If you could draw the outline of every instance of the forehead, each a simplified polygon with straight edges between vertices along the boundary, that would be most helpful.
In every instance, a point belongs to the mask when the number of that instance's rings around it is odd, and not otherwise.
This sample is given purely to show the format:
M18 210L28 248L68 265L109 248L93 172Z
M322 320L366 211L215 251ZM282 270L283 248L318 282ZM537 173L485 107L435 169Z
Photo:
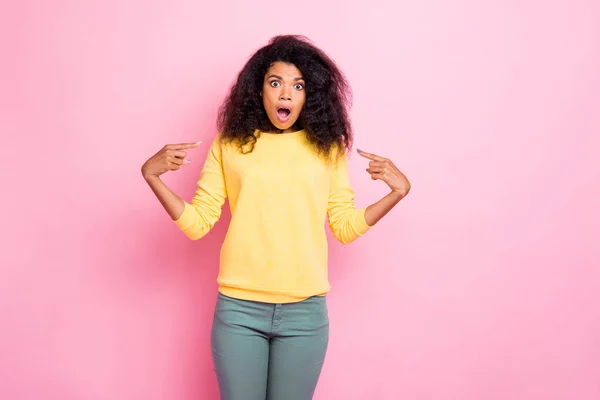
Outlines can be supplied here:
M294 64L277 61L272 64L267 70L266 77L268 77L272 74L291 79L300 78L303 76L301 72Z

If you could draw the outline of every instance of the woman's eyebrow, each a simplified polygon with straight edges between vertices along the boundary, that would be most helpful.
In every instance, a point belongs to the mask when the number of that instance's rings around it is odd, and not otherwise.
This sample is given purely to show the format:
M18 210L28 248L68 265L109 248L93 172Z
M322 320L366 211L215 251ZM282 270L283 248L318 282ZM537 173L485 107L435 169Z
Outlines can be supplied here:
M280 76L272 74L273 75L271 75L266 79L275 78L281 80L283 80L284 79ZM295 81L304 80L304 78L302 77L298 77L294 78Z

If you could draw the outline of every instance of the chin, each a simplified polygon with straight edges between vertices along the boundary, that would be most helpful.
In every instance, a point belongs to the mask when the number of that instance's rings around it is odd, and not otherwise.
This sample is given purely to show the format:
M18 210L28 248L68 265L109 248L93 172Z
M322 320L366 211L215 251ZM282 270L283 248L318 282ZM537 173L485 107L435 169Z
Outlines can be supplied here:
M286 121L288 122L283 123L278 120L273 121L272 118L270 121L273 126L277 129L281 130L285 130L293 128L297 123L298 121L297 119L292 121L292 120Z

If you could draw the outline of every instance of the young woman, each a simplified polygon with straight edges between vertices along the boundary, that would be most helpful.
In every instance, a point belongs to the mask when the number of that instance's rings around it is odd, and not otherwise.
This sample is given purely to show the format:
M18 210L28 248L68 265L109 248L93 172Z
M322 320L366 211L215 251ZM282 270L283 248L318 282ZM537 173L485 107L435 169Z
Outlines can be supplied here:
M199 143L168 144L144 163L142 173L154 193L179 228L191 239L202 238L219 219L224 201L228 198L232 217L221 251L218 280L219 290L211 336L212 352L221 398L229 400L304 400L312 398L321 370L327 349L329 329L326 295L329 290L325 225L326 218L334 236L343 243L349 243L364 234L396 205L410 191L410 182L389 159L357 150L359 154L370 160L368 171L372 180L381 180L389 186L391 192L374 204L360 210L355 207L354 192L349 183L347 153L352 147L352 132L347 110L350 91L344 76L329 57L302 36L276 36L251 57L242 70L220 110L218 122L219 134L212 143L198 181L197 190L189 204L171 191L160 179L160 174L177 169L188 163L186 150L196 147Z

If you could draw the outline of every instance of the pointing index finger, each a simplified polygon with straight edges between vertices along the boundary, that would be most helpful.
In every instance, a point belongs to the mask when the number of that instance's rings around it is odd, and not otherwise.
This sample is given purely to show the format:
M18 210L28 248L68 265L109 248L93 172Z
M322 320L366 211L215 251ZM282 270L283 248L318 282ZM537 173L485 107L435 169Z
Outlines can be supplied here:
M182 143L173 145L173 149L178 150L187 149L196 147L202 143L202 141L197 141L199 142L191 143Z
M386 159L377 155L365 152L359 149L357 149L358 154L368 159L375 161L383 161Z

